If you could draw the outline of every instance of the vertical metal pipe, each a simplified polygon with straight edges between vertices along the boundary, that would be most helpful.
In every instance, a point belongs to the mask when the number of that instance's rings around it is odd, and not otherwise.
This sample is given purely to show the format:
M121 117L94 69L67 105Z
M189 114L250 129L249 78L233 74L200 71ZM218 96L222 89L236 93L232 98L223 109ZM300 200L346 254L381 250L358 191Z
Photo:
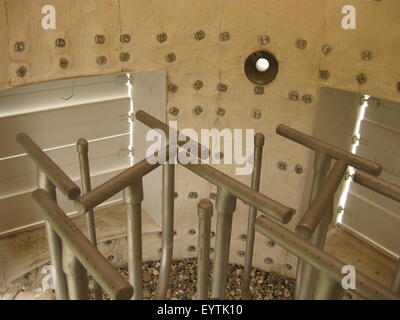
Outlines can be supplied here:
M210 264L210 249L211 219L213 215L213 204L207 199L202 199L198 204L198 215L199 219L198 234L198 262L197 285L197 300L204 300L208 299L209 284Z
M297 300L304 300L311 299L315 281L315 274L312 266L301 260L298 261L296 280L296 287L295 296ZM330 167L330 159L324 152L320 151L316 151L314 159L314 173L312 185L309 200L307 207L312 203L312 201L316 196L326 177ZM310 240L312 243L316 244L319 240L319 236L323 230L321 230L321 224L314 233Z
M82 192L85 194L91 191L91 183L89 162L88 155L89 148L88 143L86 139L79 139L77 143L77 149L79 157L80 172L81 178ZM97 248L97 243L96 234L94 212L92 208L85 214L86 220L86 224L88 237L92 244ZM94 279L94 291L96 300L102 300L103 296L102 290L100 286Z
M142 238L141 202L143 201L143 188L142 179L139 179L124 190L124 200L126 204L127 228L128 250L128 260L129 282L134 288L134 294L132 298L134 300L140 300L143 298L142 291Z
M55 294L57 300L68 300L68 289L67 284L66 277L63 271L62 262L62 243L61 239L53 229L50 224L46 221L45 225L47 237L50 260L50 262L54 270L55 279L52 280L55 281ZM41 171L38 166L37 173L37 184L39 188L46 190L49 195L55 202L57 201L55 185L48 179L42 170Z
M399 295L400 295L400 262L399 262L397 270L393 281L392 286L391 288L393 292Z
M62 252L63 260L63 269L67 279L68 287L68 291L70 300L88 300L89 298L88 286L87 273L85 269L80 262L75 256L65 243L63 243L63 254Z
M244 264L243 276L242 291L242 299L251 299L250 290L249 292L250 284L250 276L251 272L255 237L255 224L257 216L257 209L253 206L249 207L248 221L246 243L245 257ZM263 134L257 133L254 138L254 166L253 168L251 186L253 190L259 191L260 184L260 180L262 161L262 157L263 147L265 142L265 138Z
M229 258L230 244L233 214L236 208L236 198L229 193L224 187L218 187L216 203L217 217L216 242L215 247L213 280L212 283L212 298L217 299L224 299L227 279L227 273Z
M345 293L345 291L342 287L341 282L339 282L335 279L323 272L319 271L317 272L314 296L314 300L341 300Z
M162 254L160 268L160 273L157 287L155 297L156 300L162 300L166 299L170 276L173 251L174 227L174 204L175 182L175 164L163 164L163 192L162 211L163 215L162 220Z

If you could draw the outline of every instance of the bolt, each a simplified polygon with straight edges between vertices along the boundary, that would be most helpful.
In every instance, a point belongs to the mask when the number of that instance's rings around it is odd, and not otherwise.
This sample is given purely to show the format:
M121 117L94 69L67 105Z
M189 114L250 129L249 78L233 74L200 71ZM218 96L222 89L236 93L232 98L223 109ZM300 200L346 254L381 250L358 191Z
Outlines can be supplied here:
M63 48L65 47L66 43L65 39L61 38L57 38L55 42L56 47Z
M193 113L198 116L203 112L203 108L201 106L197 106L193 108Z
M174 107L172 107L169 109L169 113L174 116L177 116L179 113L180 112L178 108Z
M217 111L217 115L220 116L224 116L226 114L226 110L223 108L218 108Z
M372 58L372 51L368 50L364 50L363 52L362 50L361 57L362 59L366 61L370 61Z
M230 39L230 34L227 32L223 32L221 33L220 34L220 41L229 41Z
M189 246L187 250L190 252L195 252L196 251L196 247L192 245L193 246Z
M163 253L162 252L162 248L159 248L158 251L159 254Z
M201 30L195 33L195 39L199 41L205 38L206 36L204 31Z
M130 54L126 52L121 52L120 55L120 60L121 62L125 62L129 61L130 57Z
M194 83L193 88L198 91L203 88L203 82L199 80L198 80Z
M106 40L105 36L103 35L96 35L95 38L95 43L98 44L104 44Z
M157 41L161 43L165 42L166 40L167 42L168 37L166 33L162 33L158 35L157 36Z
M191 199L197 199L198 197L198 193L196 192L190 192L188 196L190 200Z
M158 237L161 238L162 238L163 234L162 230L161 232L160 230L157 234Z
M271 240L266 244L271 247L275 247L276 243L272 240Z
M325 53L323 54L327 55L331 52L332 48L330 45L326 44L324 44L321 49L322 53Z
M259 37L259 41L261 45L266 45L270 42L270 38L266 35L262 35Z
M168 63L172 63L172 62L176 61L176 55L174 53L170 53L166 55L165 58Z
M105 242L106 245L111 245L112 244L112 240L108 240L106 241Z
M295 167L295 171L297 174L301 174L303 173L303 169L302 165L298 164L297 163Z
M226 92L228 88L227 85L220 83L217 85L217 90L220 92Z
M329 78L330 76L330 72L327 70L320 70L320 78L324 80L330 79Z
M210 193L209 198L213 200L216 200L217 196L217 194L215 193Z
M258 109L256 109L255 111L254 109L252 116L253 118L259 120L257 119L261 119L262 115L262 111Z
M247 240L247 235L245 234L241 234L240 236L240 240L245 241Z
M269 257L268 256L265 260L264 259L265 263L269 264L273 264L274 262L273 258Z
M282 161L279 161L277 167L278 165L278 169L284 171L288 170L287 169L287 165L286 162Z
M25 42L16 42L14 46L14 50L17 52L23 52L25 49Z
M115 258L113 257L115 256L111 255L106 258L110 261L111 261Z
M264 94L264 87L262 86L255 86L254 91L256 95L260 95Z
M292 271L292 266L290 264L286 264L285 267L286 269L290 271L291 269Z
M296 42L296 47L299 49L305 49L307 46L307 41L303 39L298 39Z
M67 68L69 63L67 59L65 58L61 58L59 62L59 66L64 69L66 69Z
M17 76L21 78L25 77L27 73L27 71L26 67L22 66L16 71Z
M238 253L239 256L241 257L245 256L245 251L241 250L239 250Z
M299 92L295 91L290 91L289 94L289 100L296 101L298 101L299 97Z
M196 233L197 232L193 229L191 229L187 232L191 235L195 235Z
M131 36L128 34L124 34L120 36L120 42L123 43L129 43L131 40Z
M107 58L104 56L101 56L97 57L96 61L98 65L103 65L107 63Z
M307 94L308 95L303 95L303 101L307 104L311 104L312 102L312 96Z
M210 236L212 238L216 237L215 236L215 232L213 231L211 231Z
M364 73L360 73L362 74L357 75L357 82L361 85L366 83L367 81L367 77Z
M178 196L178 192L174 192L174 198L178 198L179 194Z
M169 84L168 87L168 91L172 93L176 93L178 89L178 88L179 87L174 84Z
M214 252L214 248L210 247L210 253L213 253Z

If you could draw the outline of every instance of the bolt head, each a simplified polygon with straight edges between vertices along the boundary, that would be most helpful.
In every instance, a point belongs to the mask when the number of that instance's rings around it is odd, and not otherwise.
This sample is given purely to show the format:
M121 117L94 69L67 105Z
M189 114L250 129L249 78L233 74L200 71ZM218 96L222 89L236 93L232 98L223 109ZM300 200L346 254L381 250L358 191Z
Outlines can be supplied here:
M307 46L307 41L303 39L298 39L296 42L296 46L298 49L302 49L302 50L306 48Z
M290 91L289 94L289 100L293 101L297 101L299 100L299 96L300 96L299 92L295 91Z
M244 257L245 255L245 251L241 250L240 251L239 249L238 254L240 257Z
M16 42L14 48L15 51L17 52L21 52L25 51L25 42Z
M273 258L269 257L268 256L265 260L264 259L265 263L269 264L273 264L274 262Z
M193 85L193 88L198 91L203 88L203 82L201 80L197 80Z
M302 174L303 172L303 166L299 164L298 163L295 167L295 172L298 174Z
M220 116L224 116L226 114L226 110L223 108L218 108L217 111L217 115Z
M27 71L26 67L22 66L16 71L17 76L21 78L25 77L27 73Z
M308 95L303 95L303 99L304 103L309 104L311 104L313 100L311 95L306 94Z
M178 89L178 88L179 87L174 84L169 84L168 87L168 91L172 93L176 93Z
M69 61L65 58L61 58L59 61L59 66L64 69L66 69L68 67L69 63Z
M131 36L128 34L124 34L120 36L120 42L123 43L129 43L131 40Z
M172 63L172 62L176 61L176 55L174 53L170 53L168 54L167 54L165 58L168 63Z
M326 55L327 55L331 52L332 48L330 45L326 44L324 44L321 49L322 53Z
M358 85L362 85L366 83L367 81L367 77L364 73L360 73L362 74L357 75L357 82L360 84Z
M57 38L55 42L56 47L63 48L66 46L66 42L65 39L61 38Z
M363 52L362 50L361 56L362 60L366 61L370 61L372 58L372 51L368 50L364 50Z
M217 90L220 92L226 92L228 88L227 85L220 83L219 83L217 87Z
M205 32L201 30L195 33L195 39L198 41L203 40L206 36Z
M180 112L178 108L174 107L172 107L169 109L169 113L174 116L177 116L179 113Z
M107 57L103 56L98 56L100 57L97 57L96 61L98 65L103 65L107 63Z
M203 108L201 106L197 106L193 108L193 113L198 116L203 113Z
M330 72L327 70L320 70L320 78L324 80L330 79L329 78L330 76Z
M266 45L270 42L270 38L266 35L262 35L259 37L259 41L261 45Z
M95 38L95 43L98 44L104 44L106 41L106 39L104 35L96 35Z
M120 55L120 60L121 62L125 62L129 61L130 57L130 54L126 52L121 52Z
M196 192L190 192L188 196L190 200L191 199L197 199L198 197L198 193Z
M255 111L254 109L252 116L253 118L258 120L261 119L262 115L262 111L258 109L256 109Z
M279 161L277 165L279 170L285 171L287 170L287 166L286 162L282 161Z
M230 40L230 36L229 32L223 32L221 33L220 34L220 41L228 41Z
M255 86L254 91L256 95L263 95L264 93L264 87L262 86Z
M191 229L187 232L191 235L195 235L196 233L197 232L193 229Z
M158 42L162 43L167 41L168 37L166 33L162 33L158 35L157 34L157 38L156 36Z

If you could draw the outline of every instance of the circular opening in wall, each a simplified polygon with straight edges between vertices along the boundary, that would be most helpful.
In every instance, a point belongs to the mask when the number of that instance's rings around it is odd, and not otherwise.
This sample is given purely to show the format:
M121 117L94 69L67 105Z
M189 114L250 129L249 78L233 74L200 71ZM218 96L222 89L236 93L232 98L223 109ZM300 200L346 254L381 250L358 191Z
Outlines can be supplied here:
M259 51L251 54L247 59L245 63L245 73L249 80L258 85L265 85L271 82L275 79L278 72L278 62L274 55L269 52L265 51Z

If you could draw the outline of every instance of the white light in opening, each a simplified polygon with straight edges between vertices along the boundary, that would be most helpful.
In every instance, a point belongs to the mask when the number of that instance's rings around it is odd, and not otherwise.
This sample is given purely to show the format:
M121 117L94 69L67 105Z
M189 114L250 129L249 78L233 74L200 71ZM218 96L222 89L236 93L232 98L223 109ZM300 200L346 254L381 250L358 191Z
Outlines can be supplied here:
M270 65L269 61L267 59L263 58L259 58L256 63L256 69L260 72L265 72L269 69Z

